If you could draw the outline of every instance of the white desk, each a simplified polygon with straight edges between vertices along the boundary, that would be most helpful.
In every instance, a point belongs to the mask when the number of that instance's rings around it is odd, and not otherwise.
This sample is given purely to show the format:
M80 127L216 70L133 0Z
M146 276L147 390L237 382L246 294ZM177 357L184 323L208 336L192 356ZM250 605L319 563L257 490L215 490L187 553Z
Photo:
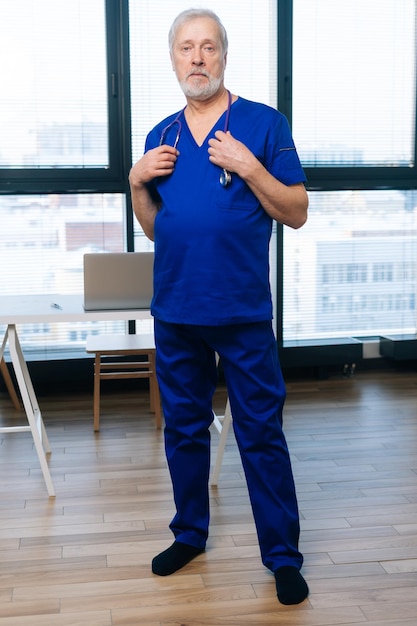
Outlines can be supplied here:
M83 307L83 295L9 296L0 297L0 325L7 325L0 349L0 361L3 356L6 345L8 343L12 364L28 421L28 425L18 426L0 427L0 433L31 431L49 496L54 497L55 493L47 462L46 456L51 450L41 414L31 380L18 337L16 326L21 324L75 322L86 321L99 321L151 319L149 310L129 310L85 311Z

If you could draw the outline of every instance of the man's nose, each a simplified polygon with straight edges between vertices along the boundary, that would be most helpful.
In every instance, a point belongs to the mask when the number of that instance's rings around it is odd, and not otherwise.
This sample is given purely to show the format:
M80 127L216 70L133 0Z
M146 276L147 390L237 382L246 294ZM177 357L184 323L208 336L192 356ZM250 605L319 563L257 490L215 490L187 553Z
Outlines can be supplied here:
M194 65L199 66L203 65L204 63L201 53L198 49L194 53L193 61L192 61Z

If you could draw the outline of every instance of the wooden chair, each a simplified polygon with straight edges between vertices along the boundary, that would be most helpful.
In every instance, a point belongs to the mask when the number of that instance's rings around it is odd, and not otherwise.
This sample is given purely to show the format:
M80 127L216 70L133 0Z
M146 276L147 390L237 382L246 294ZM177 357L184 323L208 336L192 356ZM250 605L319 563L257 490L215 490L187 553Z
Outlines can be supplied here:
M20 410L22 407L16 391L12 380L6 363L2 357L0 363L0 370L3 376L6 387L8 391L13 404L16 410Z
M161 429L162 417L160 397L155 368L155 344L153 334L120 334L116 335L95 335L87 337L86 352L95 355L94 368L94 395L93 399L94 431L99 431L100 425L100 394L101 380L110 379L121 379L148 378L150 391L150 409L155 415L156 427ZM121 359L117 362L109 361L107 357L127 357L142 356L147 360L127 360Z

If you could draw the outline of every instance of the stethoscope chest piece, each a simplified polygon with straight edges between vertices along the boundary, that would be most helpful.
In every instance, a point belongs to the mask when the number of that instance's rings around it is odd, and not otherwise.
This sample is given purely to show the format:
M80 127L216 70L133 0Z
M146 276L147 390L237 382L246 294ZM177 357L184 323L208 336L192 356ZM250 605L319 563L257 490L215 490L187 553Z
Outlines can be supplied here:
M220 175L220 183L222 187L227 187L231 182L231 173L227 170L224 167Z

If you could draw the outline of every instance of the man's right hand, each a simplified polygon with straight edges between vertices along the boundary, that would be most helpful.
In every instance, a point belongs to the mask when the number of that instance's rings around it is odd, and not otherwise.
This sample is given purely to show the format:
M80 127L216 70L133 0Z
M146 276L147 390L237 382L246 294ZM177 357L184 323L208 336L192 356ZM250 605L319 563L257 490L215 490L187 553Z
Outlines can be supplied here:
M174 169L176 161L179 155L179 151L174 147L167 145L162 145L150 150L144 154L142 158L135 163L130 171L129 178L130 184L135 187L139 187L144 185L157 177L171 175Z

